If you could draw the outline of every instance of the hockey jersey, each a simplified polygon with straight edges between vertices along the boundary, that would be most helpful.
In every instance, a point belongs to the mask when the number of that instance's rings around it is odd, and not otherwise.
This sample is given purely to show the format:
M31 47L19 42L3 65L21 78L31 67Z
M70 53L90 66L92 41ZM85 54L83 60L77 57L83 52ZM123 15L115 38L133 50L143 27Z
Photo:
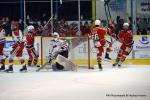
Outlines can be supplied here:
M92 39L94 43L98 41L99 41L101 45L105 45L105 39L106 29L104 28L98 27L96 27L92 29L91 32Z
M27 33L26 36L26 48L30 48L34 47L34 41L35 33Z
M22 30L18 30L16 31L12 31L12 36L14 41L17 42L23 42L23 35L21 31Z
M69 49L69 45L67 41L62 39L53 40L55 39L51 40L49 44L50 44L50 49L49 53L57 52L61 52L66 51Z
M117 36L117 40L122 43L126 45L132 45L133 43L133 35L131 31L129 31L121 30Z

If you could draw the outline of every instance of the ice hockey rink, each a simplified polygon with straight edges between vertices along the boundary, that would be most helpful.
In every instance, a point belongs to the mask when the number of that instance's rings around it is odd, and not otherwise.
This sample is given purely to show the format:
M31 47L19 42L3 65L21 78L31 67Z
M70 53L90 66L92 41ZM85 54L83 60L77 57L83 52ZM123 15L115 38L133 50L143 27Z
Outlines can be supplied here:
M25 73L20 73L19 70L20 66L16 66L14 72L15 73L8 73L0 72L0 100L150 100L150 69L149 65L124 65L123 68L114 68L113 69L111 65L104 65L104 70L100 71L97 69L92 70L79 68L77 72L70 71L62 72L54 72L51 70L43 70L39 72L35 72L35 68L29 68L29 71Z

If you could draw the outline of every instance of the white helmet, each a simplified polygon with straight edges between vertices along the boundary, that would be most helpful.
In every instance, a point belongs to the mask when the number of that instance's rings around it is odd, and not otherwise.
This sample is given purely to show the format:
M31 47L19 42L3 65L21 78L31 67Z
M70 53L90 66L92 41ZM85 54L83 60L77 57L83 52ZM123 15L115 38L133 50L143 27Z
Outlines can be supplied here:
M99 20L95 20L95 25L100 25L101 23L101 21Z
M27 30L30 31L34 30L34 26L31 25L27 27Z
M55 33L54 31L53 36L55 36L59 37L59 35L56 31Z
M129 27L129 22L128 24L127 22L123 24L123 28L126 29L130 28Z

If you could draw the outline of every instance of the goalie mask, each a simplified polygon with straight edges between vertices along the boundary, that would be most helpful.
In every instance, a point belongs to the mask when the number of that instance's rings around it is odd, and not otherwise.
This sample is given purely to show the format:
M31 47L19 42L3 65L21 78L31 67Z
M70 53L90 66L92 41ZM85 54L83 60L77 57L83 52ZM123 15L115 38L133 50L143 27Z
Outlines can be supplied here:
M60 35L56 32L53 33L54 40L58 40L59 36Z

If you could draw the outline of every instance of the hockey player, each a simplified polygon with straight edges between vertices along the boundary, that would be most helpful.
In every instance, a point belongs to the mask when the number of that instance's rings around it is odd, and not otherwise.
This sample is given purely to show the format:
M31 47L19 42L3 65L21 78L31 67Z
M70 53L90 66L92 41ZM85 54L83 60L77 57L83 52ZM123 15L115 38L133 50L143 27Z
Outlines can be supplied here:
M120 31L116 37L116 40L120 42L121 44L122 42L122 44L119 51L117 56L116 61L113 65L114 66L118 65L118 67L121 67L121 65L125 60L128 55L129 55L132 50L134 41L133 40L133 35L131 31L130 29L129 31L129 24L128 23L124 23L123 26L123 30Z
M13 72L13 67L14 57L16 56L20 62L21 65L23 65L21 69L19 70L22 71L27 71L26 64L23 62L25 62L23 58L22 59L23 48L24 50L24 45L23 36L21 30L19 30L19 23L15 21L12 21L11 26L12 33L12 37L15 43L12 45L12 51L10 52L9 59L9 68L4 71L9 72Z
M39 55L38 54L34 47L34 40L36 32L35 31L34 26L31 25L27 27L28 34L27 32L26 37L26 48L29 56L28 65L28 66L32 66L31 65L33 61L33 65L39 67L41 66L37 65Z
M108 45L106 48L105 59L108 61L112 60L111 59L109 55L112 50L112 42L107 40L106 41Z
M112 22L109 26L109 30L108 28L107 34L111 36L110 40L111 41L106 40L108 45L106 48L105 59L110 60L111 60L111 59L109 55L112 50L112 46L113 40L112 36L113 38L112 34L113 36L115 34L114 30L115 28L115 24L113 23Z
M3 22L4 21L0 20L0 62L1 66L0 71L5 70L5 60L3 54L4 56L3 52L5 41L5 30L3 28Z
M97 54L97 60L99 69L102 70L102 64L101 66L102 56L103 50L106 43L105 36L107 31L111 31L110 30L103 27L102 28L101 21L100 20L96 20L95 22L95 26L91 31L91 35L94 43L95 49L96 47L98 51ZM105 49L107 50L106 53L107 51L106 55L109 60L110 58L109 57L109 53L107 53L111 51L110 48Z
M58 54L59 54L67 58L68 58L68 50L69 46L68 42L64 40L59 38L59 35L56 31L55 33L54 31L53 36L54 39L50 41L50 47L52 47L49 53L50 55L49 59L50 58L49 62L51 62L52 59L51 58L55 57L56 58ZM52 69L55 71L61 70L65 69L63 68L65 67L56 62L56 64L52 65Z

